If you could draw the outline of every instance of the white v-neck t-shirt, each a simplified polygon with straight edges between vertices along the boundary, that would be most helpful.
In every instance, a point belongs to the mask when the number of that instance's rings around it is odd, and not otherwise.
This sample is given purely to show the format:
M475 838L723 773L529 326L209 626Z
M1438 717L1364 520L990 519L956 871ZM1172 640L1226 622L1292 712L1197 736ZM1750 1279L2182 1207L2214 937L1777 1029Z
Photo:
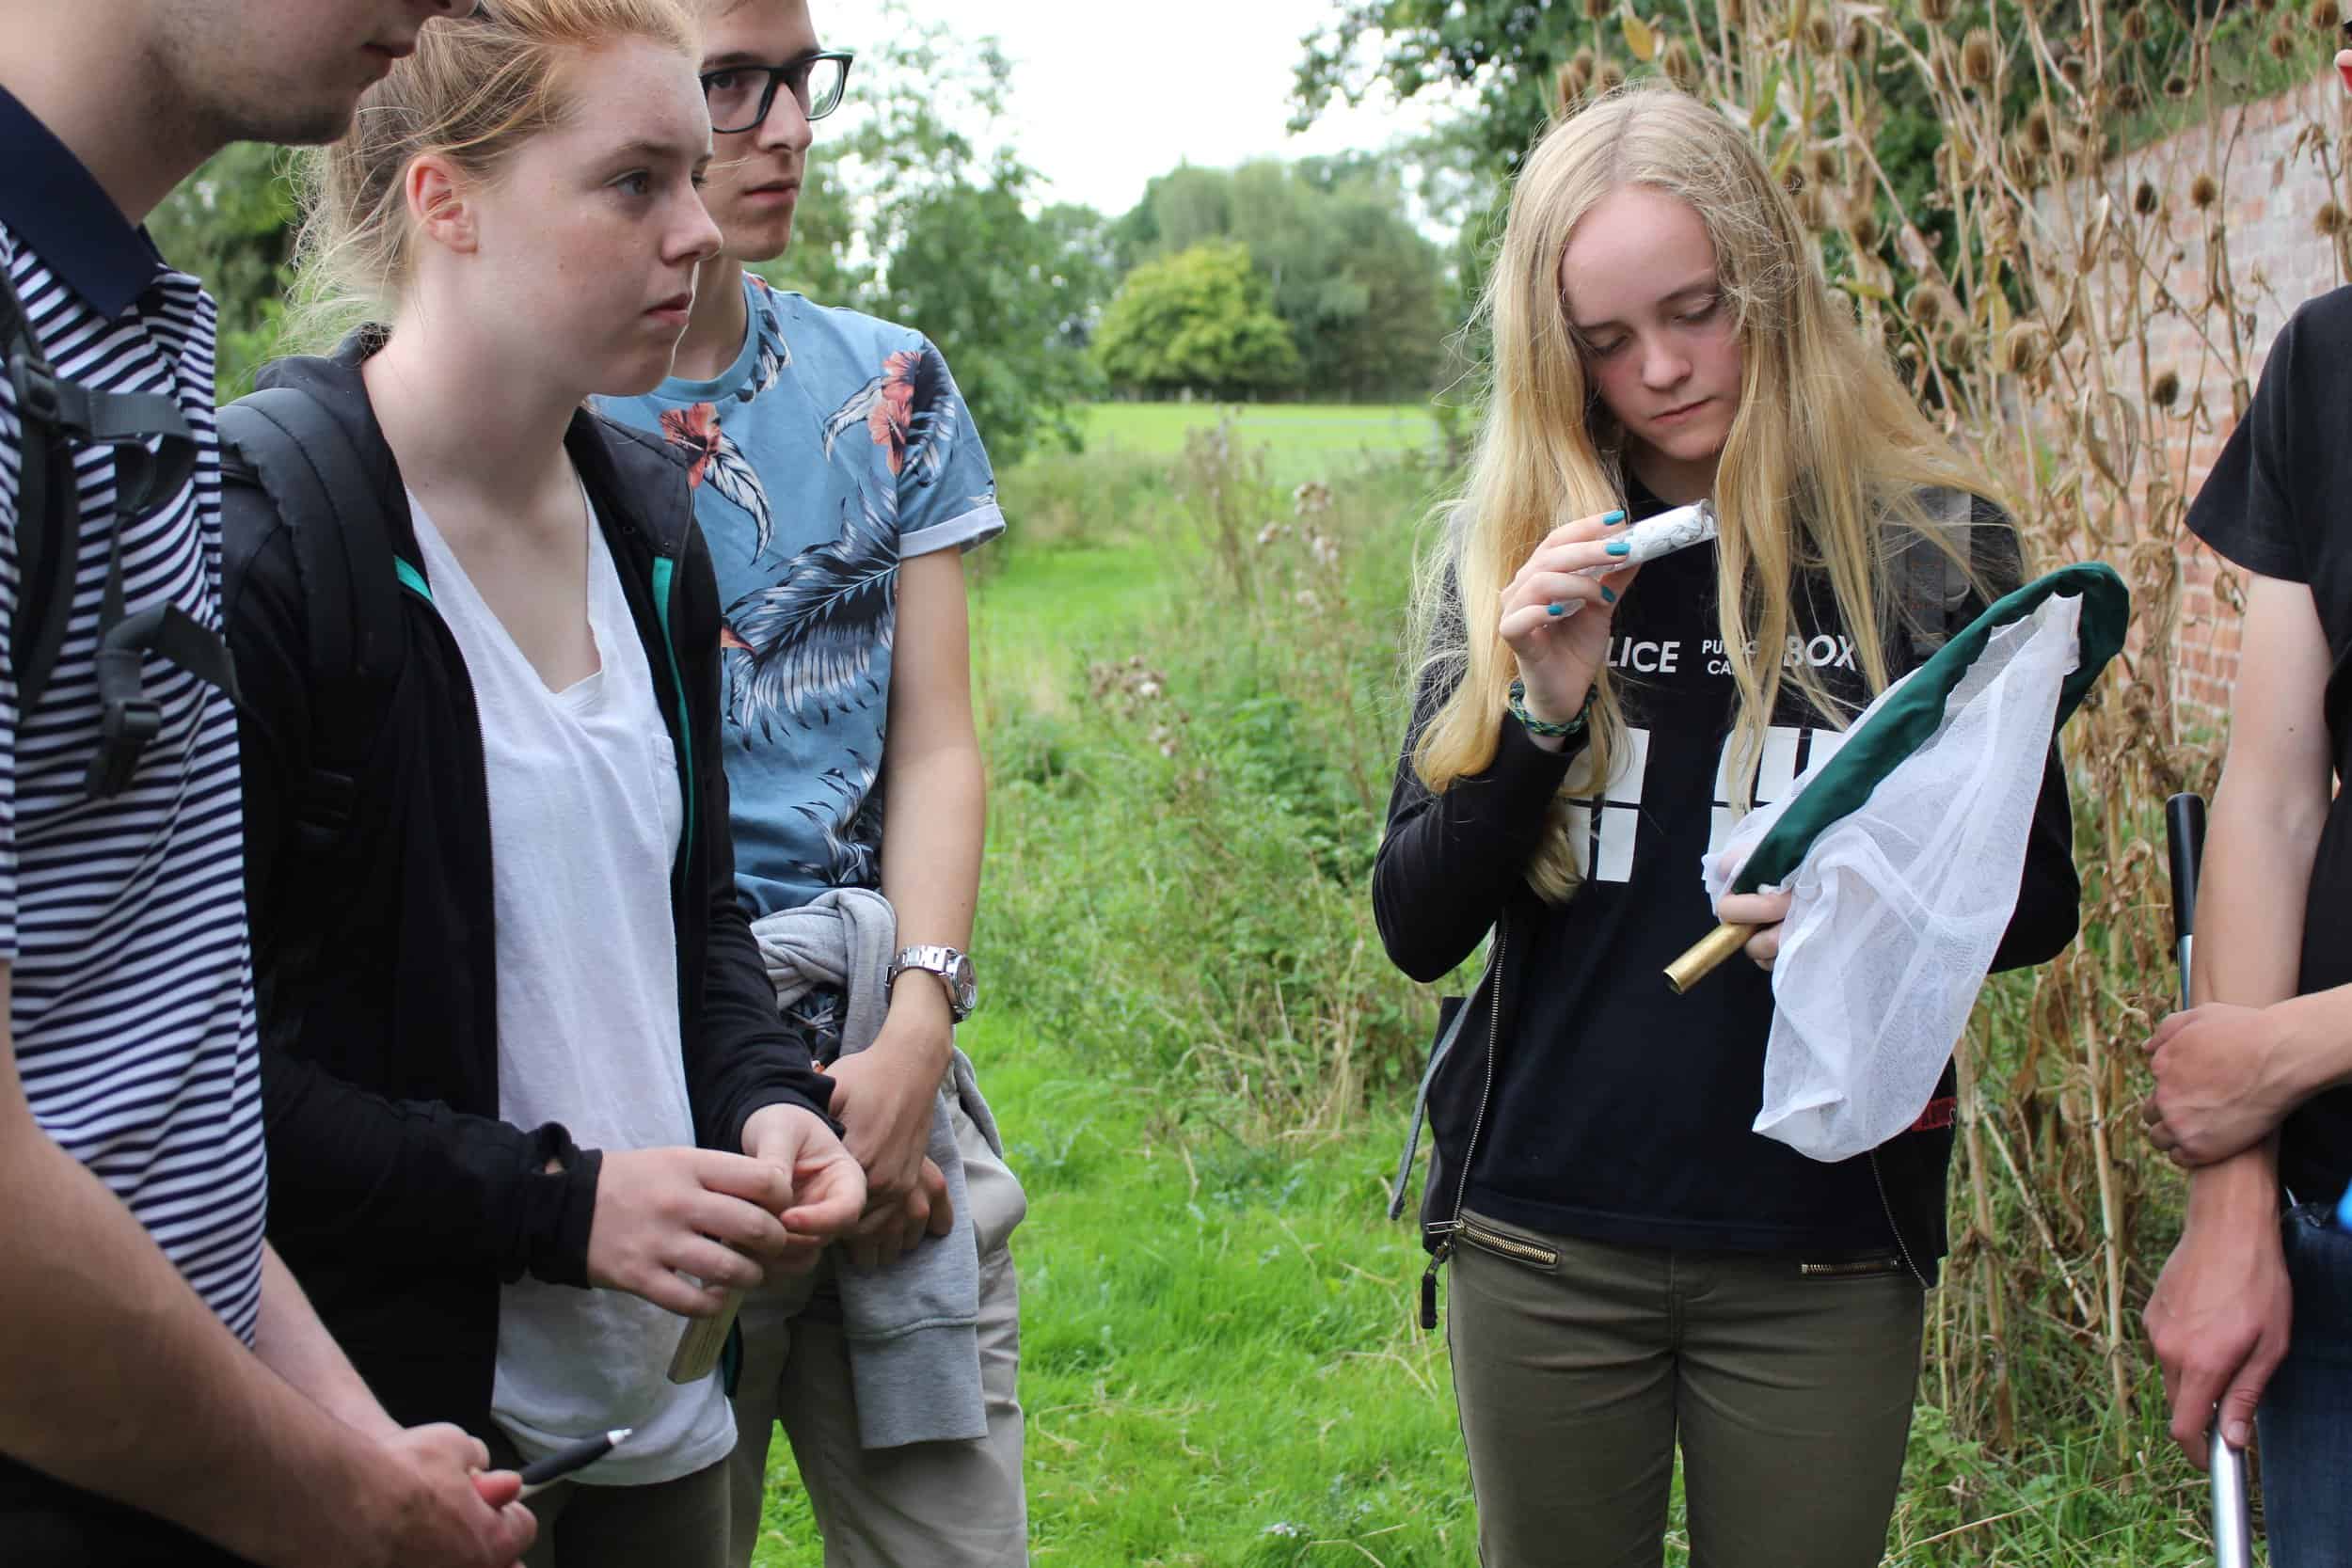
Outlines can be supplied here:
M614 1151L695 1143L682 1058L671 877L685 814L673 745L663 725L649 665L601 530L589 514L589 620L601 667L564 690L551 692L478 592L414 495L408 497L437 609L459 645L477 700L486 768L496 933L500 1117L520 1127L561 1121L580 1147ZM693 1473L727 1456L736 1430L718 1378L676 1386L665 1376L685 1320L625 1291L560 1286L527 1277L501 1290L492 1415L527 1462L615 1427L634 1427L632 1441L577 1478L585 1484L648 1484Z

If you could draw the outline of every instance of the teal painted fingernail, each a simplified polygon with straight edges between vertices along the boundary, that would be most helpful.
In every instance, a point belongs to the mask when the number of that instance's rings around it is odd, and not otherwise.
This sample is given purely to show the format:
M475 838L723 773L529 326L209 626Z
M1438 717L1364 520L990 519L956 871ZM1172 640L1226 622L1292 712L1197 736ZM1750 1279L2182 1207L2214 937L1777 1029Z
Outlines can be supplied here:
M1613 525L1622 523L1626 521L1627 514L1622 510L1614 510L1604 515L1600 521L1605 525Z
M1548 606L1548 612L1550 616L1557 617L1564 614L1564 606L1558 603L1552 603Z
M1616 594L1612 590L1604 586L1601 590L1601 595L1605 603L1614 603L1617 597Z
M1622 538L1606 544L1606 553L1612 556L1621 557L1629 553L1630 546L1629 541Z

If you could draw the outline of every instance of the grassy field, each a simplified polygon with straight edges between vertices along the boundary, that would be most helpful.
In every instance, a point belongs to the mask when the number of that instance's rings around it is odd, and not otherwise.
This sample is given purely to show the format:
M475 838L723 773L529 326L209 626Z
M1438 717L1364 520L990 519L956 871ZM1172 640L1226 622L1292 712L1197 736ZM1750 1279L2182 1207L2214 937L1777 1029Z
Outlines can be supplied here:
M1118 887L1183 873L1153 832L1196 768L1229 767L1205 750L1166 764L1176 797L1152 794L1152 753L1123 754L1086 690L1088 665L1140 653L1166 667L1196 705L1216 700L1208 673L1247 657L1246 629L1201 614L1203 546L1168 492L1164 465L1098 453L1007 475L1007 509L1025 515L1055 503L1120 515L1006 549L975 588L975 659L984 728L1000 767L1024 748L1056 752L1054 764L998 782L977 947L1046 903L1064 912L1049 953L1022 966L1004 953L993 973L1077 970L1116 1006L1067 1011L1006 980L961 1036L980 1068L1032 1205L1019 1236L1033 1553L1039 1565L1270 1568L1359 1562L1388 1568L1475 1563L1475 1524L1442 1341L1411 1323L1422 1257L1410 1226L1386 1222L1381 1199L1405 1117L1397 1092L1375 1088L1366 1110L1306 1133L1249 1111L1227 1053L1166 1066L1135 1043L1153 1029L1197 1046L1200 1018L1120 918ZM1953 1432L1937 1409L1920 1407L1886 1560L1895 1567L2190 1565L2211 1560L2200 1528L2200 1477L2169 1449L2148 1397L2121 1418L2087 1406L2030 1415L2015 1449L1997 1455ZM757 1562L765 1568L818 1568L822 1550L781 1442ZM1247 965L1180 923L1212 886L1162 879L1153 932L1186 931L1174 960L1213 979ZM1688 1561L1678 1492L1666 1542L1669 1565ZM1251 806L1280 779L1242 773ZM1416 506L1409 485L1382 502L1401 519ZM1216 875L1244 879L1265 873L1234 860ZM1281 913L1295 945L1304 904Z
M1266 445L1275 476L1288 483L1321 476L1336 464L1408 447L1434 445L1439 438L1438 425L1426 404L1367 405L1268 404L1235 404L1161 403L1104 403L1089 407L1083 425L1089 451L1170 457L1182 451L1187 435L1229 418L1241 439Z

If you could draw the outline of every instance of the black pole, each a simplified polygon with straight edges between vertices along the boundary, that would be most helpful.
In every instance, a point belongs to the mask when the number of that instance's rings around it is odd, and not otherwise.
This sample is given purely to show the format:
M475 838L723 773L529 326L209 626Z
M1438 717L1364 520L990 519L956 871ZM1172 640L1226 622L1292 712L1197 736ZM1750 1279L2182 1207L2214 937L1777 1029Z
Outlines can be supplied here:
M2205 826L2205 803L2200 795L2185 792L2169 797L2166 805L2167 832L2176 951L2184 956L2183 988L2186 987L2185 952L2192 934Z

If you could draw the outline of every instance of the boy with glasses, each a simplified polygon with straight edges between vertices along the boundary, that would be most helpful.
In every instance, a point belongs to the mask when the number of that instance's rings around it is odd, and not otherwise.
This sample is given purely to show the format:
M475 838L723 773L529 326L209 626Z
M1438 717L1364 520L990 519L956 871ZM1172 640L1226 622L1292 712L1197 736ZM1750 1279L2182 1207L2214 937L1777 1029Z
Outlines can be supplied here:
M532 1538L514 1475L486 1476L483 1446L453 1426L402 1431L381 1410L263 1240L263 1145L244 898L234 680L219 640L220 469L213 422L215 308L197 281L164 265L138 223L208 153L235 139L324 142L342 133L359 97L453 0L0 1L0 1190L10 1238L0 1291L0 1550L12 1568L55 1564L509 1564Z
M725 610L729 776L739 885L784 1007L828 1042L834 1112L868 1176L869 1208L858 1237L809 1279L767 1288L743 1305L732 1559L751 1560L772 1423L786 1424L833 1565L993 1568L1025 1562L1016 1285L1006 1240L1026 1205L952 1030L977 1000L969 942L984 831L984 772L973 719L962 554L1003 530L983 446L939 351L916 331L774 291L744 266L782 255L789 242L815 121L840 103L850 56L820 48L805 0L703 0L704 80L717 147L704 194L724 250L702 267L672 380L608 411L666 436L689 457Z
M2269 1560L2278 1568L2352 1568L2352 1504L2344 1483L2352 1423L2352 1239L2335 1219L2352 1176L2352 799L2336 786L2352 772L2352 730L2334 689L2352 641L2352 533L2342 515L2352 483L2352 288L2341 288L2299 309L2272 346L2258 391L2189 512L2189 528L2245 574L2244 640L2231 711L2228 759L2215 800L2199 895L2192 1010L2165 1019L2150 1044L2156 1088L2144 1112L2153 1141L2191 1173L2185 1228L2144 1311L2170 1401L2172 1436L2201 1465L2210 1425L2242 1449L2259 1425ZM2352 29L2337 71L2352 87Z

